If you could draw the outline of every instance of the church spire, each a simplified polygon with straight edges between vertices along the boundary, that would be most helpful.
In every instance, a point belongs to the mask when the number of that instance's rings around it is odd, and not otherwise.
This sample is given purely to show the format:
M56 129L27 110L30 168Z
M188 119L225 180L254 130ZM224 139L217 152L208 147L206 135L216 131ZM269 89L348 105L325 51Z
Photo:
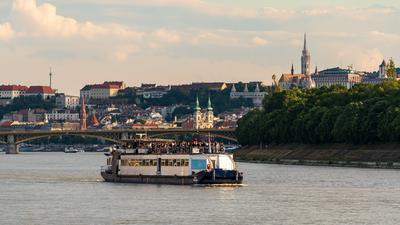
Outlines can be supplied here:
M231 92L236 92L236 88L234 83L232 86Z
M198 95L197 94L196 101L196 105L195 109L196 111L200 111L202 109L200 107Z
M307 42L307 37L305 32L304 37L304 47L302 51L301 62L301 73L305 75L306 76L310 75L311 71L310 70L311 57L310 53L308 49Z
M249 92L247 82L245 85L244 92Z
M213 111L211 100L209 95L208 102L208 106L207 110L209 111Z
M294 75L294 66L292 62L291 71L291 75Z
M86 130L87 128L86 121L87 117L86 112L85 97L83 96L82 95L81 101L81 105L80 122L80 130Z

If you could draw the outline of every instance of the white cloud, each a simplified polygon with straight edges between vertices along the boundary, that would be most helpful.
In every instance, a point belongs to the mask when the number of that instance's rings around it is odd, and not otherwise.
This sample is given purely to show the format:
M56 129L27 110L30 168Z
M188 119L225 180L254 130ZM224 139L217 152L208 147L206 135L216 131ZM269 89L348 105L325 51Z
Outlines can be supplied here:
M293 10L285 9L279 9L271 7L265 7L259 10L259 14L260 16L275 19L282 20L286 20L294 16L297 13Z
M8 23L2 23L4 24L0 24L0 40L4 41L8 41L12 38L14 37L14 32L10 24Z
M122 62L127 60L131 54L133 54L139 51L138 47L134 45L129 45L125 46L121 46L116 49L113 53L112 55L112 59L117 59L115 60L120 61Z
M35 36L62 37L83 37L88 39L100 36L115 36L123 38L138 38L142 36L142 34L131 29L115 24L101 26L89 21L80 22L72 18L62 16L57 14L57 10L54 5L46 3L38 5L36 0L14 0L12 8L12 22L15 23L15 27L22 33Z
M252 40L252 44L256 46L264 46L268 44L268 41L264 39L257 36L258 37L254 37Z
M306 10L303 10L302 13L307 16L319 16L328 14L330 12L326 9L310 9Z
M162 28L154 32L153 33L152 35L158 40L162 42L171 43L177 43L181 41L181 37L179 33L176 31L170 30L164 29L166 28Z
M12 15L17 24L23 28L24 30L28 30L37 34L37 35L44 34L48 36L64 36L66 37L74 35L79 34L87 36L95 35L99 33L104 32L104 29L95 25L90 22L80 23L73 19L57 15L56 7L50 4L46 3L41 5L37 5L36 0L13 0L13 8Z

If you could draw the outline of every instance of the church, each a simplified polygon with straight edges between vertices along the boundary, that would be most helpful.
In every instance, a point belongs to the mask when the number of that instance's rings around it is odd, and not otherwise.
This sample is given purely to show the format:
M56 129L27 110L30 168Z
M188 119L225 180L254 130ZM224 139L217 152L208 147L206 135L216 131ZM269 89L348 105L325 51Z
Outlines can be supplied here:
M311 68L310 70L311 62L311 55L309 49L308 51L307 42L307 38L305 33L304 35L304 44L302 52L301 61L301 72L300 74L296 74L295 75L293 63L292 65L291 72L290 74L282 74L281 78L279 80L279 84L283 89L287 90L293 87L312 88L316 87L315 81L314 80L311 75ZM316 66L314 75L318 74L318 70Z
M196 105L194 115L194 129L209 129L214 127L214 115L210 97L209 97L208 101L208 105L207 110L202 110L200 107L199 100L197 96L196 101Z

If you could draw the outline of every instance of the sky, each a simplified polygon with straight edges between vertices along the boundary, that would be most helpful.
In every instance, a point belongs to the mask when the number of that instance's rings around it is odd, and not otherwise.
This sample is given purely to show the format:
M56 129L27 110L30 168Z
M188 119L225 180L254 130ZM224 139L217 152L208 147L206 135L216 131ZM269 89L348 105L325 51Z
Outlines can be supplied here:
M352 65L356 70L375 71L383 59L393 58L395 62L400 58L400 31L397 27L400 20L400 10L397 6L398 0L235 0L0 0L0 84L48 85L49 68L53 69L53 87L69 94L77 94L84 84L100 83L106 80L123 80L129 85L139 85L143 83L176 84L195 82L218 81L234 82L241 81L262 81L267 84L271 84L271 76L289 72L292 62L297 73L300 69L300 59L304 33L307 33L308 45L311 55L312 67L318 66L319 70L338 66L345 67Z

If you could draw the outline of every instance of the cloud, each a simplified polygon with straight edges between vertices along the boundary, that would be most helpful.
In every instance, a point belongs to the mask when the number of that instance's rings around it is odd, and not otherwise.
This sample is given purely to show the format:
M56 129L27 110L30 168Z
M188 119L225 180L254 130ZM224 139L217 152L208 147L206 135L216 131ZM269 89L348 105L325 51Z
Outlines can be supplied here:
M319 16L328 14L330 12L326 9L310 9L308 10L303 10L302 13L303 14L307 16Z
M181 37L179 33L176 31L170 30L164 29L166 28L162 28L152 33L152 36L156 38L158 40L162 42L169 43L177 43L181 41Z
M123 38L130 38L139 37L143 34L127 28L120 25L113 24L106 26L101 26L89 21L80 22L72 18L62 16L58 14L55 6L51 4L46 3L38 5L36 0L14 0L12 6L12 22L15 23L15 27L20 31L26 35L56 37L81 37L89 39L101 36L115 36Z
M377 69L377 64L378 66L380 62L381 63L384 57L381 51L377 48L372 48L374 49L367 49L362 51L361 54L357 55L356 58L356 65L360 67L363 70L369 71L373 71Z
M15 33L14 32L10 24L8 23L2 23L4 24L0 24L0 40L4 41L8 41L12 38L13 38Z
M123 62L127 60L132 53L138 52L139 48L137 46L133 45L128 45L126 46L121 46L116 49L113 53L112 55L112 59L116 59L118 61Z
M271 7L265 7L259 10L259 14L260 16L275 19L282 20L286 20L294 16L297 13L293 10L285 9L279 9Z
M86 36L95 35L99 33L104 32L104 29L95 25L90 22L80 23L73 19L57 15L56 7L50 4L46 3L41 5L37 5L36 0L13 0L13 6L12 15L16 23L22 28L38 34L44 34L48 36L66 36L64 37L72 36L77 34L81 34Z
M391 33L387 33L380 31L374 30L369 32L369 37L383 41L387 42L389 41L393 43L393 42L397 42L397 44L400 40L400 34Z
M257 36L258 37L254 37L252 40L252 44L256 46L264 46L268 44L268 41L264 39Z

